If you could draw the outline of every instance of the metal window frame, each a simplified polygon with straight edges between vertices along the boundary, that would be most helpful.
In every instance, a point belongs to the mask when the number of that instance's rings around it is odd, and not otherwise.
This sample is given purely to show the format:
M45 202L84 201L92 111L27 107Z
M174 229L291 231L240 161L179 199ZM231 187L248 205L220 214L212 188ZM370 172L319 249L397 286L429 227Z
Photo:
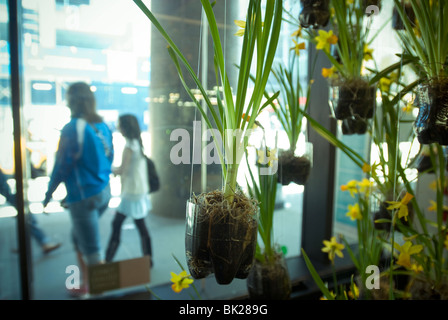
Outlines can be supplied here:
M335 147L313 130L308 123L308 134L309 140L313 145L314 154L313 159L313 168L304 190L304 199L302 229L302 248L312 260L324 263L329 263L327 256L321 250L323 240L327 240L332 236L333 230L334 198L335 169L336 163L336 151ZM336 133L337 124L335 120L329 116L329 86L328 81L319 74L315 78L312 68L312 56L317 58L315 70L322 70L323 67L327 67L331 64L328 59L322 51L317 51L314 46L309 46L308 53L309 58L308 71L309 80L314 79L314 83L311 92L309 114L322 125L333 133Z
M22 300L28 300L32 299L32 268L30 250L30 240L28 226L29 213L25 206L24 189L24 183L25 171L22 141L22 125L21 72L22 68L21 53L21 24L20 17L21 3L15 0L8 0L8 12L9 16L8 31L10 46L10 67L11 89L11 102L13 121L14 157L16 188L17 231L18 237L19 258L20 272L20 284Z

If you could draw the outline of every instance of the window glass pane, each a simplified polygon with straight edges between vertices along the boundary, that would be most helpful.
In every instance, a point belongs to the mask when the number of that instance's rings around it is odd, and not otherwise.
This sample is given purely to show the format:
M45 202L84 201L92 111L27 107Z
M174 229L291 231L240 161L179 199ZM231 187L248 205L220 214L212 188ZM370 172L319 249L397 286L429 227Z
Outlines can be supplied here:
M122 0L113 2L102 0L88 1L28 0L22 2L22 52L24 69L23 90L24 116L28 131L27 146L31 169L28 196L30 211L50 244L62 244L59 248L49 253L45 252L35 237L32 241L34 280L34 298L39 299L72 299L67 290L67 280L73 281L70 267L79 265L71 238L72 223L68 211L61 204L66 195L65 185L61 184L46 209L47 215L43 214L42 202L55 161L61 129L70 119L71 115L65 100L66 89L73 82L83 81L89 84L95 95L98 112L113 131L117 162L120 158L124 142L116 128L118 115L127 112L135 114L140 122L145 148L149 141L148 124L148 104L150 29L144 17L133 4ZM131 220L123 225L122 244L116 258L122 260L141 256L140 245L136 229ZM111 225L120 192L119 180L112 177L111 184L113 196L109 209L100 220L101 244L106 245L110 235ZM169 273L162 281L168 281Z
M133 113L139 121L145 152L154 159L162 179L163 187L169 189L169 196L163 189L151 196L152 210L144 219L152 240L154 266L151 270L151 286L170 282L170 271L178 271L179 267L173 258L173 254L185 265L185 203L192 191L201 192L201 169L199 165L174 166L165 155L175 143L170 140L170 133L177 128L192 130L194 120L200 120L200 114L188 105L189 99L180 85L176 73L169 73L174 64L166 51L166 44L158 38L149 21L135 5L127 0L23 0L22 5L22 51L24 70L24 115L28 130L27 143L32 171L28 195L30 210L52 243L62 243L61 247L48 254L43 254L37 242L32 240L35 299L70 299L66 288L70 267L79 264L71 240L71 222L69 213L61 204L66 195L64 184L59 186L46 210L50 215L43 215L42 203L54 162L61 130L71 116L65 100L66 91L71 83L81 81L88 83L95 95L98 112L113 131L115 155L114 165L120 165L125 141L117 128L118 117L125 113ZM199 2L164 1L150 2L161 21L179 41L180 46L188 49L192 65L199 70L208 60L210 84L214 82L213 62L200 54L201 11ZM288 248L288 256L299 256L303 185L278 186L279 193L274 234L280 245ZM227 26L227 60L237 62L238 52L232 44L240 40L233 35L238 28L232 22L237 19L245 20L244 12L247 6L247 0L241 0L239 5L233 1L217 2L216 12L219 23ZM142 256L138 229L131 218L127 218L121 226L121 239L114 261L122 261ZM120 199L121 184L119 178L114 176L111 180L112 196L109 207L100 220L101 243L105 251L111 235L112 224ZM291 35L294 25L283 30L276 62L287 61L292 46ZM281 143L285 138L272 110L267 110L259 120L270 124L271 132L279 131ZM213 166L207 166L207 189L221 186L220 171ZM306 80L307 57L304 50L300 59L301 69L300 78ZM290 0L288 6L297 17L299 1ZM240 184L245 185L243 169Z

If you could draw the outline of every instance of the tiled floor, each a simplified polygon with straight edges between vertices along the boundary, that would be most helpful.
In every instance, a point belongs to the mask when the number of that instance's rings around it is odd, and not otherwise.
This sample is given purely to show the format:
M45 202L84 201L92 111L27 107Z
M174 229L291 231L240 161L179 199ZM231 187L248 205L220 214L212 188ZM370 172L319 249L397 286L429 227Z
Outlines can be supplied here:
M70 239L70 220L67 212L59 210L48 215L38 214L37 218L40 225L52 239L62 243L62 247L47 255L43 255L35 241L32 240L32 255L34 299L45 300L63 300L72 299L67 292L65 284L69 274L65 272L68 266L78 264ZM154 266L151 271L151 286L170 282L170 271L179 272L180 269L172 255L175 255L185 267L186 266L184 248L185 221L181 219L166 218L152 214L147 217L147 224L152 239ZM276 211L274 234L279 244L287 246L289 256L298 255L300 244L301 212L302 195L299 188L283 187L284 208ZM18 285L17 281L19 272L17 254L12 252L16 229L15 222L15 217L2 217L0 221L0 299L15 299L18 295ZM117 252L116 260L124 260L141 256L140 242L138 234L132 220L128 219L123 225L121 246ZM108 209L101 219L101 233L103 245L107 243L110 233L114 209ZM128 288L127 291L140 289L145 290L145 286ZM122 291L113 291L108 294L116 294Z

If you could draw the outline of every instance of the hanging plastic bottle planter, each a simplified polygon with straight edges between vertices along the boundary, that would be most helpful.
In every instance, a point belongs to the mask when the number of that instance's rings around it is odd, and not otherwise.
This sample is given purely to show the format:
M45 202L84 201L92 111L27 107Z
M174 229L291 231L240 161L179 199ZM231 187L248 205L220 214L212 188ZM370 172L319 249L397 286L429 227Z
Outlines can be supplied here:
M343 135L364 134L367 132L368 125L367 124L367 120L356 115L342 120L341 127Z
M334 13L332 20L332 29L327 32L319 29L319 35L315 37L317 50L322 50L329 59L332 64L331 68L322 68L322 76L329 79L330 93L329 101L333 117L342 123L344 134L365 134L367 120L372 119L375 113L376 103L376 94L377 86L370 84L369 74L365 72L366 67L365 62L373 59L372 50L369 45L370 22L366 19L379 12L381 1L331 1L331 9Z
M313 158L313 144L309 142L305 142L305 148L303 153L299 153L297 149L293 151L289 150L283 150L279 152L278 161L278 182L284 185L288 185L292 182L301 185L305 185L308 180L311 171Z
M301 5L302 9L299 15L299 20L302 27L307 28L311 27L314 28L319 28L324 27L328 24L330 17L329 0L301 0Z
M341 120L343 134L362 134L366 133L367 129L368 120L373 118L376 108L376 86L369 85L368 81L363 79L359 79L355 81L345 82L333 82L330 87L330 104L334 116L337 120Z
M363 119L371 119L374 115L376 104L376 86L370 86L366 80L360 79L359 80L332 84L331 89L331 101L335 118L339 120L343 120L348 118L357 116Z
M284 255L280 253L278 253L273 261L269 262L263 262L256 260L256 261L247 279L247 287L250 299L255 300L288 300L292 291L291 283L289 273Z
M448 145L448 81L446 79L432 82L418 86L418 100L419 112L414 124L414 130L420 143L423 144L439 143L441 145Z
M235 193L235 199L232 205L227 204L223 197L223 192L216 191L194 197L187 202L186 238L185 239L187 263L191 275L196 279L204 278L210 274L214 273L218 284L230 284L234 278L244 279L248 276L253 264L255 254L258 223L257 215L258 209L256 203L241 193Z

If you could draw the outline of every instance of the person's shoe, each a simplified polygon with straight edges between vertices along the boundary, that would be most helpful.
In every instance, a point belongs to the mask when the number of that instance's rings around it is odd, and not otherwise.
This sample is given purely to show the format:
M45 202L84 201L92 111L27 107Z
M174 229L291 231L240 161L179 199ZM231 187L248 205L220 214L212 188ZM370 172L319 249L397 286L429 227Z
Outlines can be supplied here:
M89 290L87 286L86 285L82 285L79 289L74 288L72 289L67 289L68 292L71 297L76 298L80 298L85 296L89 294Z
M47 254L57 249L61 246L61 243L56 243L54 244L47 244L42 247L44 255L45 254Z

